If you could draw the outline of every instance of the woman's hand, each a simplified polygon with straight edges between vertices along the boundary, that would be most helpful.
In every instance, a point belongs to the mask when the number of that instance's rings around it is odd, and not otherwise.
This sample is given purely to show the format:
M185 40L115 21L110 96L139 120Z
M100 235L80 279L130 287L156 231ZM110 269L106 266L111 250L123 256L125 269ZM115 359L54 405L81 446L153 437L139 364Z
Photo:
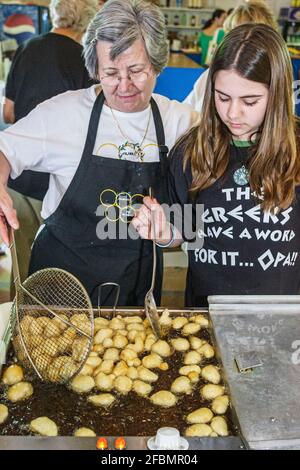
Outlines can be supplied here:
M143 205L137 212L135 216L132 221L132 224L136 230L139 234L141 238L153 240L154 239L161 244L165 244L169 243L172 237L172 231L169 223L167 221L163 209L156 199L146 196L143 200ZM153 226L154 225L155 232L154 234Z
M16 211L13 207L12 201L6 189L6 186L2 183L0 183L0 235L4 243L5 243L8 247L10 243L8 229L8 225L15 229L19 229L19 223L17 217Z

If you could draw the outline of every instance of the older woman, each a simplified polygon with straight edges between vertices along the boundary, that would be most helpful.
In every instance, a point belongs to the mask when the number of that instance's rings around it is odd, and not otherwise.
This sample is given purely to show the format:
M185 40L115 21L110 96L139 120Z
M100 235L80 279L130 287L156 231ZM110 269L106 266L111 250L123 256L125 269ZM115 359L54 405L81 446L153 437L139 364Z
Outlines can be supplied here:
M71 272L83 282L93 301L97 303L97 287L99 283L112 281L121 285L120 305L142 305L151 280L152 248L151 242L142 240L128 229L135 206L152 187L158 200L162 201L168 150L198 119L198 115L187 106L158 95L152 95L157 76L167 63L168 51L164 16L156 5L142 0L109 0L97 14L91 23L85 36L84 49L86 64L91 76L102 84L85 90L67 92L42 104L27 117L0 135L0 148L3 152L0 164L0 173L3 184L0 188L0 205L3 216L12 227L18 228L18 221L5 187L8 175L17 176L26 168L50 172L50 186L43 203L42 214L46 223L38 235L33 246L30 273L45 267L61 267ZM160 300L161 270L158 274L157 300ZM1 235L8 241L6 229L2 219ZM106 298L102 303L109 304L112 298Z
M94 82L90 79L84 63L81 41L82 36L90 21L98 11L98 0L51 0L50 10L53 27L51 32L35 37L20 46L15 55L6 85L4 108L4 118L7 123L13 123L28 115L38 104L56 95L66 91L90 87ZM19 214L22 230L17 233L15 239L20 261L20 275L22 280L27 277L32 244L41 222L40 213L43 199L48 189L50 176L46 173L36 173L26 170L17 180L9 180L10 195ZM13 296L13 283L11 283L11 292Z

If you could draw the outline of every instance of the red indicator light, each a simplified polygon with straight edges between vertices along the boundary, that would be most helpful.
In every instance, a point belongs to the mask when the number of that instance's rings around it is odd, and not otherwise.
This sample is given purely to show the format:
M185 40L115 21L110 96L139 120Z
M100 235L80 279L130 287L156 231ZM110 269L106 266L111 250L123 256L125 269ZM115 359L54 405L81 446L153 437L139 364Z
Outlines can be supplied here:
M120 437L115 440L114 445L115 449L120 450L124 450L126 447L126 441L125 439Z
M105 438L102 437L98 439L96 445L97 449L102 450L106 450L108 447L108 443L106 438Z

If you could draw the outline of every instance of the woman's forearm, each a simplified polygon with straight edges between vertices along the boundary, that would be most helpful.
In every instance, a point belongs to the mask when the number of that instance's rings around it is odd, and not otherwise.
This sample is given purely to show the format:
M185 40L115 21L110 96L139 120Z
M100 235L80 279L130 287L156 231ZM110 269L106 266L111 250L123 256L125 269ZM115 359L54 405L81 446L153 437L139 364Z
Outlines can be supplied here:
M11 171L11 167L10 164L3 153L1 151L0 153L0 182L5 186L7 186L7 182Z

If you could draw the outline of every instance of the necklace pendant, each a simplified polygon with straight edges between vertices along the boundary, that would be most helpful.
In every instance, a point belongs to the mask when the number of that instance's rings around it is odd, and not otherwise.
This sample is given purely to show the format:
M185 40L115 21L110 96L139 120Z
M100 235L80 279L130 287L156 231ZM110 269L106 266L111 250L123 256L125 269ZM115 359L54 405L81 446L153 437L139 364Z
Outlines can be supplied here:
M236 184L241 186L245 185L249 183L249 172L245 166L243 164L243 166L235 171L233 175L233 178Z
M144 161L145 152L143 150L139 144L136 144L135 149L135 154L138 159L142 162Z

